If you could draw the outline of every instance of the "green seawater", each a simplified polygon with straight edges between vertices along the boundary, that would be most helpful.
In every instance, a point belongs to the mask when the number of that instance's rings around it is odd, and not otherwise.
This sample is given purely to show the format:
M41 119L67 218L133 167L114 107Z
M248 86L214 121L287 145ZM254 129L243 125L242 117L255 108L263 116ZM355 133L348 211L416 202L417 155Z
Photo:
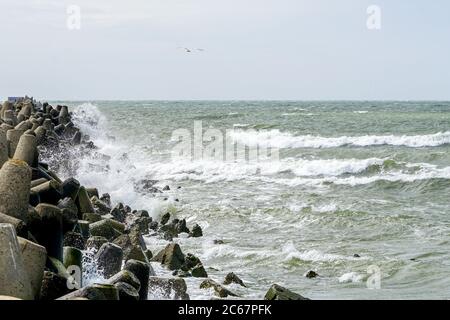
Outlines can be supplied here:
M114 201L123 201L135 209L148 209L155 217L169 209L178 217L186 218L190 227L196 221L204 228L204 237L199 239L176 239L185 251L198 255L212 278L220 281L229 272L235 272L248 284L248 288L230 287L245 298L261 298L273 282L313 299L449 299L450 293L450 102L391 102L209 101L65 101L74 111L77 123L109 159L85 159L75 176L85 185L96 186L103 192L110 192ZM193 131L195 121L201 121L204 129L235 130L234 139L246 138L251 143L264 143L279 148L279 160L272 163L231 163L199 159L192 161L174 160L171 156L173 131L184 128ZM138 194L132 184L144 178L160 180L159 186L169 185L172 189L164 197ZM198 280L187 279L192 298L207 298L211 293L198 289ZM148 237L148 244L155 252L164 246L165 240ZM371 289L378 273L372 270L380 270L380 288ZM304 275L309 270L315 270L320 276L309 280ZM213 244L216 239L224 240L224 244Z

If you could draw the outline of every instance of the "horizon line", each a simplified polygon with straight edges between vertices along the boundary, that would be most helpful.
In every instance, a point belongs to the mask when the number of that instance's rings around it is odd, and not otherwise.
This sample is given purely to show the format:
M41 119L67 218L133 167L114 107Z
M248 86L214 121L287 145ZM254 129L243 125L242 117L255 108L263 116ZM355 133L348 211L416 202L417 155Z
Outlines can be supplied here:
M35 100L43 102L47 101L52 102L91 102L89 101L107 102L122 101L120 102L134 101L138 102L143 101L172 102L187 102L192 101L205 102L209 101L214 102L228 102L232 101L253 102L257 101L260 102L450 102L450 98L446 99L278 99L274 99L243 98L217 99L218 98L208 99L203 98L195 99L172 99L150 98L118 98L120 99L89 98L37 98L31 95L26 95L34 98ZM16 97L14 96L2 96L0 102L5 101L10 97ZM18 95L21 96L26 96L24 95Z
M450 102L450 98L448 99L254 99L256 98L248 99L235 99L237 98L229 99L166 99L144 98L135 99L131 98L121 99L63 99L59 98L57 99L53 98L51 99L47 98L43 100L50 101L65 101L69 102L92 101L112 102L115 101L156 101L163 102L171 101L176 102L199 101L203 102L208 101L217 102L240 101L279 102L285 102L283 101L292 102ZM34 99L39 100L43 99L37 98Z

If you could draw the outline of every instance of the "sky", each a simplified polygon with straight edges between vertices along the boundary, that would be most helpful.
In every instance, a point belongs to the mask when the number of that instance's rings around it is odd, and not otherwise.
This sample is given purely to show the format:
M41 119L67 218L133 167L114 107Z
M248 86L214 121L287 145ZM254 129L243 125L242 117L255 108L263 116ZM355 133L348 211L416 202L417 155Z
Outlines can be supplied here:
M146 100L344 100L450 100L450 2L446 0L339 0L82 0L0 0L0 98L27 94L40 99L56 100ZM373 4L380 9L380 29L368 29L367 20L374 17L366 11ZM79 20L69 8L74 5L80 10ZM80 21L79 29L73 27L75 21Z

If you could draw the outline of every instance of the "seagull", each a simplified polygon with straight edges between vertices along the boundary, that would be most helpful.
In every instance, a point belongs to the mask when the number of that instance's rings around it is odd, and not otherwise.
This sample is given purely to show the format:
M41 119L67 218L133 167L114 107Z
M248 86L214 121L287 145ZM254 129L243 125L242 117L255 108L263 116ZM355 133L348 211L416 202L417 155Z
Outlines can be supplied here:
M192 52L189 48L185 47L177 47L178 49L182 49L186 51L187 53L191 53Z
M177 47L178 49L182 49L187 53L192 53L193 51L194 50L186 47ZM196 48L195 50L198 51L203 52L206 50L202 48Z

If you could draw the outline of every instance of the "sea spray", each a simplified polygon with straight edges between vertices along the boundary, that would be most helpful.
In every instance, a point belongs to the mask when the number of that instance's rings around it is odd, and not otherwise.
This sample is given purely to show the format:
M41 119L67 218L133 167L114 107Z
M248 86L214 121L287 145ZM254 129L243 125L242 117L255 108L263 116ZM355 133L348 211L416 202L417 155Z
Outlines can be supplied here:
M60 156L48 152L43 159L58 168L58 173L65 178L75 175L81 183L88 186L98 186L105 192L109 193L115 205L120 202L127 203L132 203L136 206L147 208L152 216L156 218L165 212L176 212L175 197L166 198L138 192L136 185L145 177L152 178L153 173L146 163L140 161L146 156L131 151L129 146L122 145L108 130L106 118L95 105L87 103L75 107L72 121L96 144L95 152L85 152L79 147L73 147L65 152L71 154L70 161L62 161Z
M355 292L346 288L365 285L356 283L352 287L339 282L338 278L347 272L365 270L368 263L359 258L330 261L298 260L284 261L283 245L291 239L299 253L314 250L352 258L356 252L395 276L383 280L383 285L393 285L400 289L394 293L384 291L385 298L404 293L410 297L421 297L428 291L433 297L442 298L448 284L444 261L448 260L445 248L448 236L447 220L449 183L448 170L448 145L445 140L449 121L449 103L330 102L304 103L260 102L256 103L234 102L228 112L227 104L218 102L112 102L93 102L106 119L104 132L116 138L108 141L110 150L118 146L128 154L129 162L122 160L124 165L133 164L137 169L128 169L129 173L139 172L170 186L171 197L181 200L175 204L177 215L210 223L201 246L189 239L178 239L182 245L198 255L208 265L220 271L210 271L213 278L224 278L222 268L228 268L251 279L253 284L245 296L262 298L272 278L315 297L330 298L352 298ZM245 124L245 128L261 128L262 138L271 128L276 141L278 132L288 136L279 166L268 166L266 172L257 166L241 164L224 166L215 162L170 163L170 135L176 128L190 128L197 115L211 114L211 119L203 119L205 126L223 129L233 128L233 124ZM312 281L303 277L306 268L319 271L320 279ZM187 279L191 297L209 298L207 290L192 295L195 285L191 286ZM164 240L153 239L150 248L157 251L166 244ZM373 297L371 290L359 290L357 295L363 298ZM308 110L291 116L281 116L295 109ZM96 170L85 168L83 174L87 179ZM133 136L120 128L134 127ZM369 137L363 144L357 140L362 137ZM225 116L230 112L239 113L232 117ZM130 183L128 192L134 193ZM353 112L367 110L366 114ZM432 136L436 134L437 146ZM303 116L312 112L315 116ZM100 174L96 181L102 182Z
M87 286L96 283L100 283L105 282L104 274L103 270L99 267L97 262L95 259L95 254L99 251L94 248L89 248L83 251L83 256L82 263L83 267L82 282L84 286Z

